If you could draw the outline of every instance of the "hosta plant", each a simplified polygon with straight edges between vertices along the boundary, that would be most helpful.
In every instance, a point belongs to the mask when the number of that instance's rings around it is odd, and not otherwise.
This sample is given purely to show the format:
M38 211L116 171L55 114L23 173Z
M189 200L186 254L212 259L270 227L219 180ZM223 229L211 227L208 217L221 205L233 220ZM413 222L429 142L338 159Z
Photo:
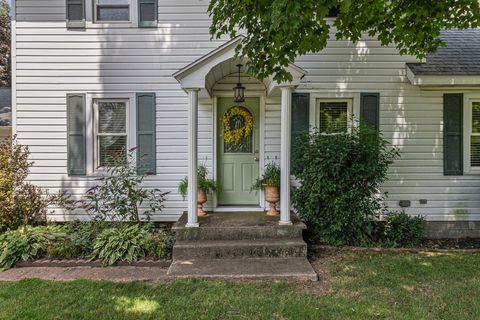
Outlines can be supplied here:
M133 262L146 255L145 250L145 241L147 234L146 230L137 224L132 225L123 225L116 228L109 228L102 231L95 240L91 257L92 259L100 259L106 265L112 265L119 261Z
M49 246L60 243L65 241L66 236L65 229L60 226L45 226L33 227L27 226L14 230L8 231L0 235L0 269L7 269L11 267L18 261L25 261L39 258L45 254Z

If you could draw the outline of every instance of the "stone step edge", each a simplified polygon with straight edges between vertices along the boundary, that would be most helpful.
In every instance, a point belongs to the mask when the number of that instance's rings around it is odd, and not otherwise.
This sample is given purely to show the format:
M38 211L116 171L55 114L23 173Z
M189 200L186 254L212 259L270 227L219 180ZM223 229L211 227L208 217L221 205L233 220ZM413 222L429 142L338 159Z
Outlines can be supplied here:
M177 240L174 247L184 248L215 247L234 247L243 246L241 247L250 246L299 246L297 245L305 246L308 244L302 239L289 238L285 239L273 239L269 238L267 239L255 239L233 240L201 240L197 241L185 240Z
M261 280L284 279L288 279L312 281L318 281L318 275L310 264L307 258L300 257L284 258L273 258L265 257L263 258L258 257L254 258L233 259L231 258L220 259L202 258L188 260L180 259L174 259L167 273L168 276L176 278L192 278L215 279L228 279ZM234 274L222 273L213 275L211 274L185 274L183 275L173 274L172 270L179 264L185 263L191 265L196 263L194 262L215 262L217 265L223 261L237 264L239 260L251 263L267 261L277 263L282 260L286 262L291 261L300 261L305 263L309 266L308 271L301 272L284 272L275 274L273 271L267 274L263 273L251 274L252 273Z
M178 230L192 230L196 231L209 230L232 230L239 229L252 230L250 229L259 230L264 230L269 229L273 230L282 229L295 229L306 230L306 226L303 224L286 225L266 226L201 226L197 228L189 228L184 225L180 225L174 224L171 229L175 231Z
M38 260L21 261L15 262L15 268L39 267L66 267L64 268L73 267L105 267L101 260L75 259L36 259ZM151 267L158 267L165 268L171 266L172 260L170 259L142 258L137 261L131 263L126 261L119 261L112 266L116 266Z

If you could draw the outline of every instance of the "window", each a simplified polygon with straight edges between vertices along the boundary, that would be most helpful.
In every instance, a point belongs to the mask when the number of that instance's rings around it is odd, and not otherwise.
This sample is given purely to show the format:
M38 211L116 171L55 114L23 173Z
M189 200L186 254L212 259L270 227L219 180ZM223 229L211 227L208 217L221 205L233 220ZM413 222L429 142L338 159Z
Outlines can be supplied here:
M126 22L130 21L130 0L94 0L95 2L94 15L95 13L95 21L102 22Z
M351 101L343 100L321 100L318 102L317 113L317 126L320 132L329 133L336 133L347 132L349 128L349 120L351 116Z
M94 101L95 113L95 163L96 167L111 166L117 157L126 158L128 147L128 113L129 105L128 100L110 99L100 99Z
M480 168L480 101L475 101L477 102L472 102L471 109L471 114L470 118L471 122L470 143L470 166L473 168Z

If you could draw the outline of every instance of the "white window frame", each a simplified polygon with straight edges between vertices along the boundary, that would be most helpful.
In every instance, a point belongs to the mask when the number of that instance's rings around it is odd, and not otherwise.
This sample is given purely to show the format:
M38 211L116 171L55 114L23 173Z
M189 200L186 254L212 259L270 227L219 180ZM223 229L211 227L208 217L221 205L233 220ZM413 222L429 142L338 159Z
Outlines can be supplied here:
M319 124L320 118L320 107L321 103L330 103L332 102L337 103L346 103L347 105L347 132L349 133L351 132L354 125L354 121L352 121L354 114L353 99L339 98L327 99L323 98L320 98L316 99L315 107L314 126L319 129L320 122ZM333 134L337 134L335 133L330 133ZM322 134L326 134L328 133L324 133Z
M464 164L464 174L480 174L480 167L471 167L471 147L472 125L472 105L475 101L480 103L480 94L464 94L463 123L463 143L464 141L463 150L464 156L463 160ZM480 135L479 133L475 135Z
M86 28L129 28L138 27L137 10L137 0L129 0L129 21L97 21L97 0L91 0L85 2L86 8Z
M114 101L127 101L127 116L126 120L127 130L127 151L136 145L136 94L133 92L122 93L108 92L103 93L87 93L87 108L86 112L87 124L87 145L86 151L87 155L87 175L91 175L94 176L104 172L104 169L97 169L98 157L97 137L96 132L98 126L97 123L98 115L97 117L98 108L94 103L101 100L106 101L116 100ZM133 155L135 159L135 152Z
M121 136L126 135L126 152L131 149L130 140L129 126L130 118L129 112L130 108L129 103L129 99L119 99L105 98L103 99L94 99L93 105L94 109L94 138L93 136L94 142L94 165L96 170L99 171L105 170L106 169L99 168L100 164L99 145L98 141L100 136ZM127 105L125 111L126 123L125 134L113 133L100 133L98 129L99 121L98 123L99 117L99 110L98 103L101 102L123 102Z

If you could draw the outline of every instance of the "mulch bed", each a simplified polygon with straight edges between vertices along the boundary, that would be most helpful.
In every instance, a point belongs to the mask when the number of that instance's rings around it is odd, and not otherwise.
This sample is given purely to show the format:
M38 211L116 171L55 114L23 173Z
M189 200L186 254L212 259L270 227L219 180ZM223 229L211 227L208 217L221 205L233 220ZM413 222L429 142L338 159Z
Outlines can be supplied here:
M101 261L97 260L92 261L88 259L50 259L46 258L32 261L19 261L14 266L19 268L26 267L91 267L101 267L105 266ZM137 261L132 263L121 261L117 262L114 266L123 266L146 267L160 267L162 268L169 267L171 263L171 259L159 259L151 258L145 257L147 258L142 258Z

